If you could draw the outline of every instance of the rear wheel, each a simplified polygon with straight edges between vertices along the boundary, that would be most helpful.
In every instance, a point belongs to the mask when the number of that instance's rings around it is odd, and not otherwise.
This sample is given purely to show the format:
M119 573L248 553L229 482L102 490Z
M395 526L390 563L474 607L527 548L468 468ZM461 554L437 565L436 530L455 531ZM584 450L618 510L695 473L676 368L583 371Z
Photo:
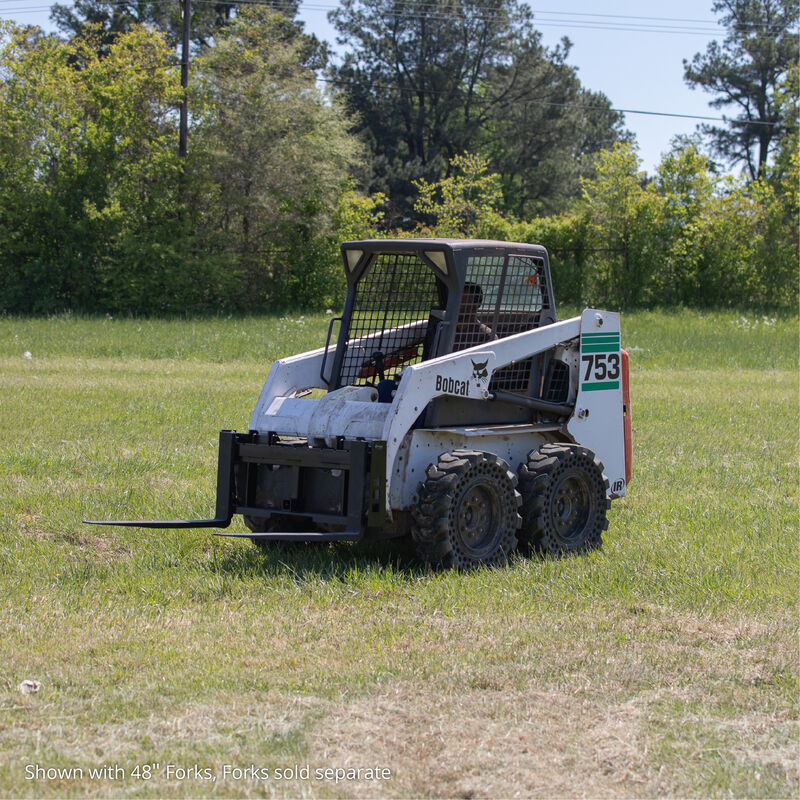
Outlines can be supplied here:
M520 485L523 496L523 523L520 533L520 544L526 549L539 549L557 555L592 549L601 546L602 532L608 528L607 511L611 504L607 497L609 483L603 472L603 466L592 451L576 445L551 443L531 452L526 463L520 469Z
M517 543L516 532L521 522L519 511L521 496L516 490L517 478L504 461L493 454L467 450L458 450L441 455L436 465L431 464L426 471L427 480L419 486L417 504L412 513L412 535L421 559L434 566L453 567L468 570L481 565L492 566L506 563Z

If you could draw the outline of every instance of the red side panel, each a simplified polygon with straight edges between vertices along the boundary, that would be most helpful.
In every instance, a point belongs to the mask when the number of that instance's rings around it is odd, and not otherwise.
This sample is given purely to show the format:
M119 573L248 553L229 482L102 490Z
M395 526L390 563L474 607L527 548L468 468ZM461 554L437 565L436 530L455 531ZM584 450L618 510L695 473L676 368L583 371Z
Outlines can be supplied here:
M632 425L630 395L630 383L629 379L630 367L630 363L629 354L623 348L621 351L622 356L623 404L624 432L625 468L625 476L626 484L630 482L632 475L632 463L633 459L632 448Z

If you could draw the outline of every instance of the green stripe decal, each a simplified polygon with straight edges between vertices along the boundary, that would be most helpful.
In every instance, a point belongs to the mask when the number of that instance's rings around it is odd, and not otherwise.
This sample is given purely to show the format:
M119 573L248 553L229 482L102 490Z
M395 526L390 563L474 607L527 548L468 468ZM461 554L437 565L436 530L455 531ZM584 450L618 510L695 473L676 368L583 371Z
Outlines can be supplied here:
M585 337L582 338L582 344L586 345L590 345L608 343L620 343L620 335L614 336L607 336L589 339Z
M619 337L621 333L612 331L607 333L585 333L581 334L583 339L590 339L610 337Z
M605 381L607 382L584 383L581 387L581 391L589 391L606 390L619 389L620 384L619 381Z
M581 349L582 353L614 353L619 351L619 343L614 344L610 343L606 344L599 344L588 346L583 345Z

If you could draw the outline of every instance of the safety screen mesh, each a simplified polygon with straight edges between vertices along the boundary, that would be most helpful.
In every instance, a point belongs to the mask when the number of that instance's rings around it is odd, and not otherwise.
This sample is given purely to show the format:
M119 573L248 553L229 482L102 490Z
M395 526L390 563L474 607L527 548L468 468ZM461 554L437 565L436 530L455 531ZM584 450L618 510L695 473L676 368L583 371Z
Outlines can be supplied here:
M544 385L543 399L551 402L562 403L567 401L569 392L569 367L561 361L551 360L548 375Z
M386 253L377 255L356 286L352 316L349 323L338 385L377 385L382 378L395 378L405 367L429 357L436 327L442 319L446 301L446 290L429 267L416 254L400 253Z
M538 327L541 310L548 302L543 259L529 256L511 255L471 256L467 261L466 279L454 341L454 350L460 350ZM494 373L489 390L528 392L533 359L526 359L500 369Z

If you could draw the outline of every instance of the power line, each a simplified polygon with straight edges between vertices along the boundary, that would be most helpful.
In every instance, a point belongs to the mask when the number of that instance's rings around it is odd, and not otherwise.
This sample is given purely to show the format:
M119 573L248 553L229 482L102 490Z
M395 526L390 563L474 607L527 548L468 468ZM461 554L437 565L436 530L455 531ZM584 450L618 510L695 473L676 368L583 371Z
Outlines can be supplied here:
M588 20L568 20L550 19L537 22L539 27L562 27L589 30L635 32L711 35L718 32L682 26L658 26L634 24L622 26L604 22L595 25ZM449 22L459 18L459 14L439 14L398 12L387 16L409 20ZM294 4L262 2L264 0L237 0L241 5L256 5L274 8L278 10L294 10ZM29 6L25 8L7 8L1 9L4 13L41 11L48 10L49 6ZM476 15L469 18L473 20L489 22L503 15L499 14L492 15ZM338 6L306 4L305 8L315 10L336 9ZM126 5L125 0L108 0L107 5L111 7ZM209 5L217 5L217 0L195 0L198 4ZM18 2L18 0L0 0L0 2ZM425 3L417 5L424 6L433 6L434 4ZM624 15L606 15L622 17Z
M560 103L548 101L526 101L530 104L585 110L607 110L617 113L699 120L737 125L759 125L772 127L780 123L755 120L741 120L718 117L649 110L611 107L576 103ZM238 0L239 4L265 6L278 9L282 6L287 9L295 9L295 4L257 0ZM428 95L443 95L447 92L428 89L419 90L414 88L402 89L395 87L373 85L373 88L390 89ZM635 17L627 15L593 14L581 14L581 16L589 16L681 21L677 18L657 17ZM316 78L320 82L343 86L356 86L355 82L332 78ZM336 6L317 4L305 4L304 8L329 9L339 8ZM415 8L420 6L437 7L437 3L406 3L406 6ZM392 15L407 18L435 18L435 15ZM194 0L196 4L216 5L220 0ZM126 5L126 0L109 0L108 6ZM597 25L597 30L626 30L629 28L611 28ZM562 13L577 16L578 12L539 12L551 14ZM556 21L547 21L547 25L555 25ZM5 13L15 9L2 9ZM452 19L455 15L449 15L446 19ZM44 6L39 9L46 9L50 7ZM9 0L0 0L1 3Z
M720 33L718 21L710 19L660 17L632 15L607 14L592 12L574 12L539 10L533 13L534 20L540 15L547 15L559 17L583 17L588 19L575 20L579 22L591 22L596 18L607 18L623 20L640 20L660 22L682 22L701 23L705 29L711 28L712 33ZM416 12L426 8L431 8L445 12L440 2L414 2L410 0L402 0L395 3L393 7L411 9ZM336 10L340 6L323 4L302 3L302 9L325 10ZM745 27L752 29L772 30L778 26L767 23L749 23ZM281 3L270 3L263 0L238 0L243 4L281 6ZM504 11L506 7L503 5L493 6L481 10L488 13ZM388 14L390 16L409 16L408 10ZM459 14L444 15L450 18ZM214 0L203 0L203 2L214 2ZM562 22L569 22L569 20L554 20ZM700 31L700 27L693 30ZM639 23L628 23L634 25Z
M718 21L711 19L703 19L683 18L661 17L630 15L608 14L593 12L576 12L539 10L534 12L534 17L539 14L569 16L584 17L597 17L623 19L633 19L655 21L682 22L688 22L701 23L709 25L715 25Z
M538 21L538 27L564 27L578 29L609 31L625 31L636 32L711 35L716 32L675 26L659 27L634 25L630 26L617 26L606 23L596 25L581 21L576 22L553 20ZM413 20L440 21L450 21L458 15L406 14L392 14L391 17ZM4 13L33 13L48 10L49 6L28 7L24 8L10 8L0 9ZM281 3L272 3L256 2L252 0L237 0L242 4L267 6L281 10ZM217 5L217 0L195 0L196 3L206 5ZM334 6L315 6L307 5L307 8L320 10L336 8ZM124 0L110 0L108 6L120 6L124 4ZM477 20L490 21L498 17L472 17ZM0 0L0 2L18 2L18 0ZM294 6L284 6L285 10L291 10Z
M563 103L551 101L535 100L526 100L525 103L529 105L538 105L586 110L600 110L613 111L619 113L690 119L705 121L723 122L727 124L777 126L781 123L752 120L739 120L722 117L717 117L637 109L631 109L580 103ZM371 84L372 88L385 90L390 89L409 93L442 96L448 92L409 87L405 89L393 86ZM347 86L354 86L359 85L352 81L345 81L334 78L317 78L318 82Z
M534 14L534 26L561 27L586 30L661 33L713 36L722 32L713 20L648 16L540 10ZM456 13L446 13L441 4L434 2L399 2L394 5L399 10L383 15L396 18L438 21L449 21L463 15ZM262 0L231 0L231 5L255 5L271 7L277 10L293 11L296 7L295 3L269 2ZM489 21L504 12L504 6L500 5L477 10L481 13L470 15L471 19L482 19ZM0 9L5 13L39 12L49 10L50 6L9 7ZM337 9L338 5L306 3L301 6L306 10L332 11ZM744 27L754 30L772 31L779 26L766 24L751 24ZM106 5L110 7L127 5L126 0L107 0ZM216 5L219 0L195 0L205 5ZM668 25L673 22L680 23L699 23L701 27L694 25ZM439 13L424 12L425 8L434 9ZM0 3L15 2L20 0L0 0ZM539 15L548 15L548 19L541 19Z
M668 34L713 36L719 33L719 29L714 29L685 26L651 25L636 23L625 25L602 21L593 22L589 20L557 19L538 20L534 19L533 27L553 27L589 30ZM455 13L433 13L419 10L419 5L437 7L433 4L417 4L409 7L412 11L383 12L381 17L417 21L451 22L460 19L489 22L504 17L503 9L499 9L494 13L487 9L478 14L462 15ZM264 2L260 0L240 0L242 5L266 6L278 10L290 10L294 7L276 3ZM306 3L302 5L304 10L336 10L339 6ZM195 0L200 4L215 5L217 0Z

